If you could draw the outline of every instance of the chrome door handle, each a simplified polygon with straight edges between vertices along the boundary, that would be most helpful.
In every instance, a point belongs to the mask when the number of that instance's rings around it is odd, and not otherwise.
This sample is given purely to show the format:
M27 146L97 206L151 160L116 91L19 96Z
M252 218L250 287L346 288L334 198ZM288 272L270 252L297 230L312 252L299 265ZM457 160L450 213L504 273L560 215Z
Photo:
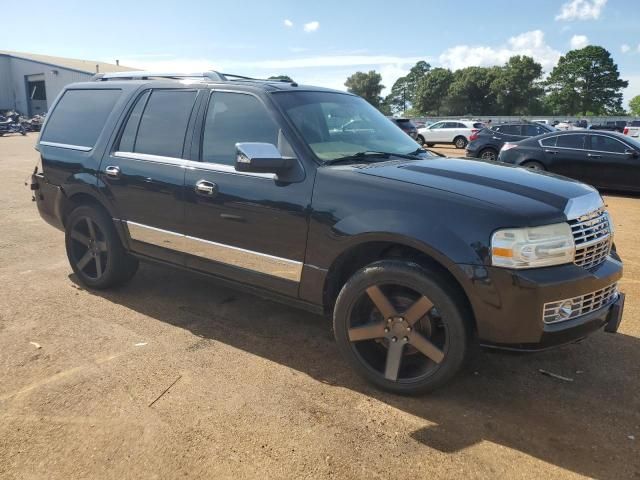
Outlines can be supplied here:
M598 155L589 153L587 154L588 158L601 158L601 155Z
M119 178L120 176L120 168L117 166L107 166L105 169L105 174L110 177L113 178Z
M214 196L217 192L217 184L204 180L200 180L195 184L195 188L196 193L203 195L210 196Z
M554 150L545 149L545 151L544 149L545 153L555 154L558 152Z

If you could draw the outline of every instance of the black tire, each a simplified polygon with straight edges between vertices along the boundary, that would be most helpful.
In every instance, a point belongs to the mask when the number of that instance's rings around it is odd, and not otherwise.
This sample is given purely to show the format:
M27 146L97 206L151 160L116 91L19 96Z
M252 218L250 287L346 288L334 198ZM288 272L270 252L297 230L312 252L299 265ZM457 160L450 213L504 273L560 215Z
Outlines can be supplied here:
M479 153L478 157L481 159L491 161L496 161L497 159L498 153L495 149L491 148L486 148L482 150Z
M418 135L416 139L417 142L421 145L425 145L425 140L423 136L422 135Z
M436 144L433 143L426 143L427 147L432 147Z
M383 260L369 265L356 272L342 288L336 301L333 321L334 333L339 349L350 364L359 374L379 388L399 394L419 394L434 390L449 381L462 367L471 349L471 322L464 308L464 301L455 285L438 272L402 260ZM384 301L374 302L373 298L380 299L380 294L387 299L390 310L383 314ZM397 361L393 362L392 355L394 350Z
M458 149L462 149L466 147L468 143L468 140L463 136L459 136L455 138L454 139L454 146Z
M122 244L109 215L101 208L89 205L84 205L78 207L71 212L66 222L65 235L65 242L68 259L73 270L80 282L87 287L95 289L104 289L124 284L131 279L138 269L138 260L127 253Z
M522 163L520 166L529 169L536 171L545 171L546 169L543 164L537 161L530 160Z

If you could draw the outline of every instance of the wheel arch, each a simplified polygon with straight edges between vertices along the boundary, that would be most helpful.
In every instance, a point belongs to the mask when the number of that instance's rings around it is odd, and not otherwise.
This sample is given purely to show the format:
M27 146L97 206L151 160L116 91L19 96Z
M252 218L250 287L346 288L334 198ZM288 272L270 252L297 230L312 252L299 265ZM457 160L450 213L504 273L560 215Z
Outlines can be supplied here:
M405 260L436 271L444 277L462 301L464 309L472 320L474 332L477 331L476 319L468 293L464 286L465 274L455 263L450 261L447 257L426 245L412 239L394 237L396 238L365 238L347 248L332 262L325 278L323 292L323 306L326 314L331 314L338 294L346 282L356 271L373 262L384 259L390 259Z

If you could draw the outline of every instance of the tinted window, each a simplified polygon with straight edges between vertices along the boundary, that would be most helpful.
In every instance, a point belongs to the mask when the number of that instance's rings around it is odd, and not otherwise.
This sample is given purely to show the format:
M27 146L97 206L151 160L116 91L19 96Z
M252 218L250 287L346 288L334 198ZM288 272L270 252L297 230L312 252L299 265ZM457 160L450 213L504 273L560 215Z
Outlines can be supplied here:
M640 127L640 122L639 120L635 120L630 122L629 122L628 126L635 127Z
M437 129L444 128L444 122L439 122L434 124L430 126L429 125L429 129Z
M475 123L474 122L473 127L477 129L481 129L484 128L484 124L482 123Z
M520 126L518 125L502 125L494 127L495 131L508 135L520 135Z
M122 134L120 141L118 150L126 152L133 152L135 140L143 110L145 106L150 93L150 91L145 91L138 99L133 109L132 110Z
M522 126L522 135L527 136L533 136L542 135L540 134L548 133L548 130L543 127L536 125L527 124Z
M458 128L458 123L456 122L445 122L442 128Z
M45 141L93 148L103 128L106 121L121 93L120 89L98 90L90 90L67 90L63 95L49 118L41 139Z
M172 157L181 157L188 122L196 95L196 91L176 90L155 90L151 93L138 128L138 132L133 150L133 152Z
M202 159L207 162L226 164L230 165L235 162L236 153L235 144L241 142L263 142L278 145L278 128L269 115L265 108L258 99L251 95L225 92L215 92L210 100L205 123L202 152Z
M548 137L542 140L541 141L542 146L547 147L555 147L556 145L557 136L550 136L552 137Z
M591 135L591 149L599 151L617 153L623 153L629 148L621 142L613 138L605 136L597 135Z
M586 135L571 134L569 135L564 135L558 136L556 147L580 149L585 149L585 143Z

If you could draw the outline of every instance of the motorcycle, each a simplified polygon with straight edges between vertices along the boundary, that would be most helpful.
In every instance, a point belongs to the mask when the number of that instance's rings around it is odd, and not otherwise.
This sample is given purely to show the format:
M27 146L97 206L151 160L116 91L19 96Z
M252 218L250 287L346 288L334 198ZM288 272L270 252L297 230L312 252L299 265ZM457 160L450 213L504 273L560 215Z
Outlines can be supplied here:
M15 133L19 133L23 136L27 134L27 131L23 124L19 120L19 115L15 112L10 114L6 117L0 117L0 137L6 134Z

